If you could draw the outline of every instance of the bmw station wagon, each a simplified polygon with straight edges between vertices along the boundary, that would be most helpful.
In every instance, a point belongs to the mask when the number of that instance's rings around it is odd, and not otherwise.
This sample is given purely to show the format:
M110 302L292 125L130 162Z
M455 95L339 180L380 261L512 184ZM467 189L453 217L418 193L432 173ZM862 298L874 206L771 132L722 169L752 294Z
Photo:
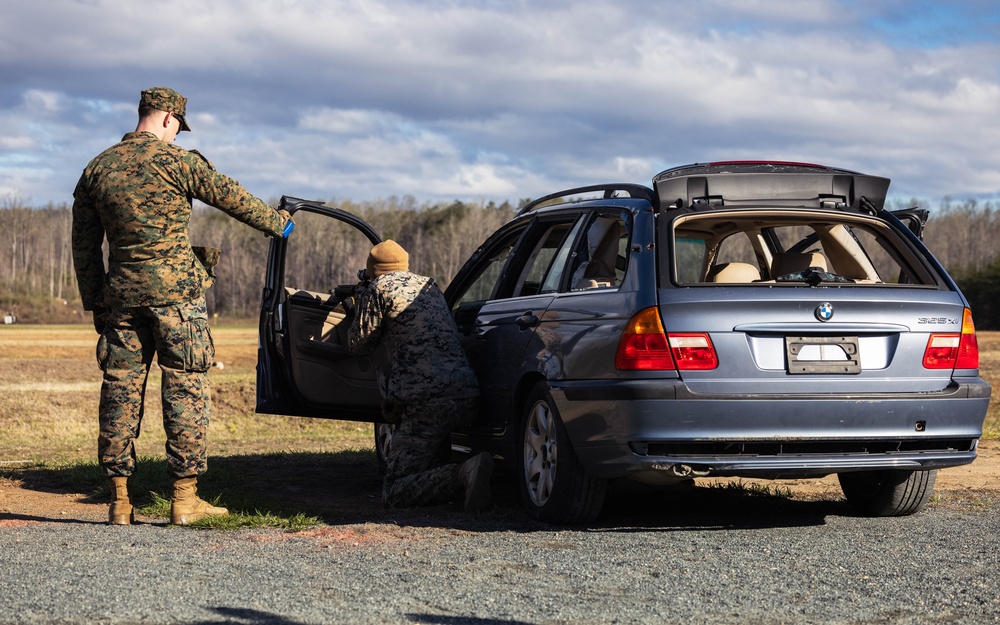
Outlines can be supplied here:
M916 209L892 213L884 208L889 179L819 165L771 162L721 162L673 168L654 176L652 185L608 184L565 190L529 203L479 247L448 286L445 294L483 393L481 416L472 427L452 434L456 457L487 450L516 476L526 511L534 518L555 523L591 522L599 513L607 490L623 478L654 485L710 476L774 479L837 475L847 501L866 515L910 515L930 499L938 470L974 461L992 389L978 374L978 347L971 311L959 288L919 238L928 212ZM272 240L260 320L258 412L373 421L381 445L392 432L380 424L373 357L354 357L345 346L350 319L339 302L357 289L355 283L297 284L295 266L320 262L342 269L363 267L364 258L336 258L336 237L353 235L375 244L379 233L351 214L313 202L283 198L302 228L341 226L324 251L296 249L296 236Z

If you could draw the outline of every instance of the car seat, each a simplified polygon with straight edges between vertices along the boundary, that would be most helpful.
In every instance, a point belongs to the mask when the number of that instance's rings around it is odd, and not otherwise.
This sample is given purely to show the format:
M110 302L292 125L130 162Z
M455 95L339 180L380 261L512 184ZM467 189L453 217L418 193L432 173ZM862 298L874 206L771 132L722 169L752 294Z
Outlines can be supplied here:
M801 272L811 268L816 268L824 272L828 270L826 258L820 252L809 252L805 253L775 253L772 263L770 274L772 278L783 275Z
M730 263L722 263L712 268L709 272L708 279L713 282L718 283L748 283L760 280L761 278L759 270L751 264L739 262L732 262Z

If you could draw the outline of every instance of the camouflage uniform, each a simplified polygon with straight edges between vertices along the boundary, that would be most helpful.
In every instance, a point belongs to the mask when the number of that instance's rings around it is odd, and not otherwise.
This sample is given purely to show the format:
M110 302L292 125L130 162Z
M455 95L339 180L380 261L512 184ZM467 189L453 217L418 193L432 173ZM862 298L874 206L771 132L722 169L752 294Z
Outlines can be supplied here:
M211 266L218 260L219 250L192 247L187 236L193 197L220 209L240 221L272 236L281 236L283 218L276 210L248 193L238 182L217 172L200 154L167 143L150 132L133 132L89 162L74 191L73 220L73 257L84 309L107 314L97 349L98 361L104 374L100 402L99 461L109 476L129 476L135 468L134 440L140 433L146 381L154 353L162 372L162 400L169 473L176 478L195 477L206 470L205 436L209 417L210 390L207 372L214 361L214 347L208 324L204 293L215 282ZM159 88L142 93L161 97L167 92L180 99L178 115L183 117L185 100L172 91ZM105 272L101 242L108 240L108 266Z
M405 406L401 421L391 439L383 490L383 502L390 507L404 507L448 501L460 495L464 489L456 474L457 465L448 463L450 452L449 434L457 426L470 424L477 414L479 391L477 381L460 345L456 326L441 292L433 280L407 271L395 271L377 277L361 296L349 334L349 344L356 353L367 354L384 343L391 370L378 372L385 400Z

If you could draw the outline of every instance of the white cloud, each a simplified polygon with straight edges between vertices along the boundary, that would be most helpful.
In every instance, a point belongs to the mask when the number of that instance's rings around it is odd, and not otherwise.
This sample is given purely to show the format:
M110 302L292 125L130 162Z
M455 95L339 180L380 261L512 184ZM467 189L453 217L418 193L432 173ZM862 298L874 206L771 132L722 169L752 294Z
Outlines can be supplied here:
M351 110L323 108L307 110L300 117L298 126L300 130L346 135L353 135L366 134L381 131L386 124L381 118L387 117L375 111Z
M0 146L5 150L20 151L33 149L37 147L36 141L32 137L22 135L20 136L0 136Z

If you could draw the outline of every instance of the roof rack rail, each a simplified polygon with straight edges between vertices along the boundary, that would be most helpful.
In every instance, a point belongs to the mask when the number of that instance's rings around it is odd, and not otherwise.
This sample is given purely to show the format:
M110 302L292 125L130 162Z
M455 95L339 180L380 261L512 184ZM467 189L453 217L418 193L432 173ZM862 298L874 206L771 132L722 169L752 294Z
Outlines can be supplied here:
M656 205L656 196L653 190L643 185L631 183L608 183L574 188L547 195L532 201L518 211L517 217L534 210L544 203L576 194L604 191L603 198L608 199L614 198L618 192L624 191L628 193L629 197L635 197L645 199L652 204Z

